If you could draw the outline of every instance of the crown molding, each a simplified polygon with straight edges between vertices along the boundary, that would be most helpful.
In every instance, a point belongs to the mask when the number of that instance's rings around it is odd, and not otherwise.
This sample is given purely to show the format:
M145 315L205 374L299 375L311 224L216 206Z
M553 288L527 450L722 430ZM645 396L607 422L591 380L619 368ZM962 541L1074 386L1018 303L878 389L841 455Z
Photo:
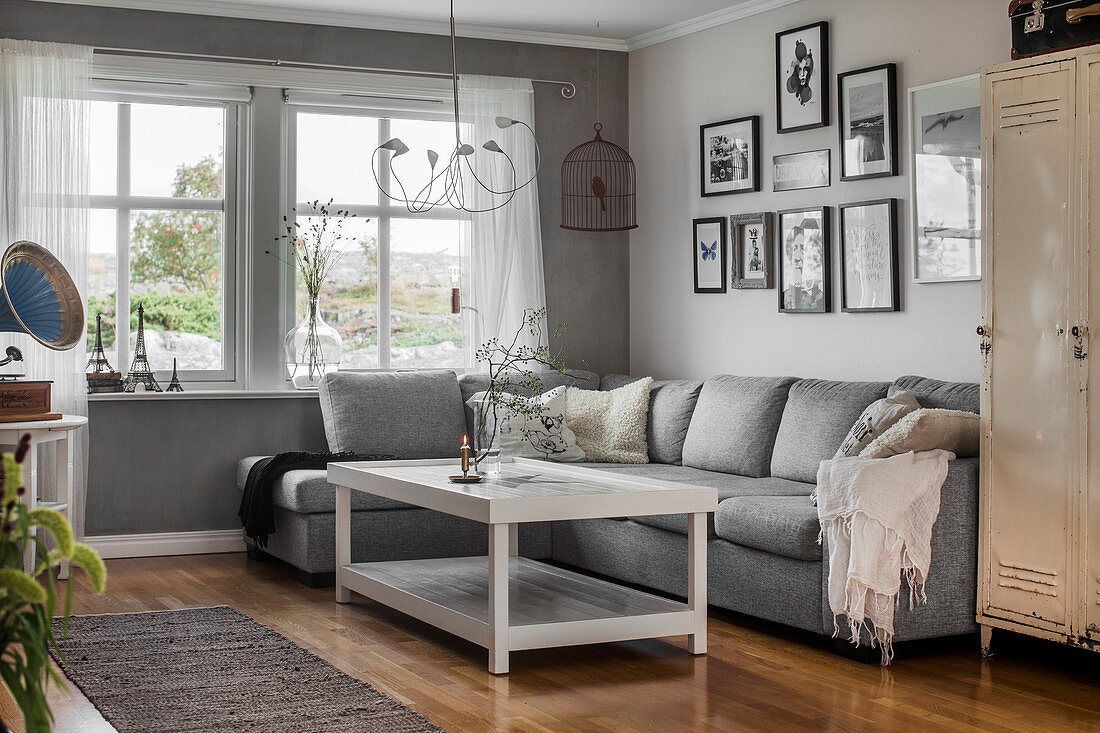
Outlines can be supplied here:
M803 0L747 0L737 5L629 38L625 43L627 51L632 51L706 30L718 26L733 22L793 4Z
M41 2L110 7L124 9L179 13L402 32L445 36L449 34L449 22L402 19L347 12L307 10L285 7L274 7L229 0L35 0ZM624 52L635 50L705 30L789 5L803 0L746 0L737 5L632 37L626 40L483 25L456 24L456 32L460 37Z
M448 36L450 31L449 21L428 21L375 16L366 14L334 11L303 10L295 8L275 7L239 2L216 0L35 0L41 2L108 7L123 9L178 13L366 29ZM622 40L561 33L535 31L494 26L462 24L456 23L456 33L459 37L626 52L628 43Z

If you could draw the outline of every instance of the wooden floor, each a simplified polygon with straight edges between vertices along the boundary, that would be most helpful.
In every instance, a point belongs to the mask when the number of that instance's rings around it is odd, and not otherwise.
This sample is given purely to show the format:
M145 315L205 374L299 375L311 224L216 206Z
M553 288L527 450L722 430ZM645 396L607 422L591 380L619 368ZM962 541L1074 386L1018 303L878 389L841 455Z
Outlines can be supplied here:
M914 649L888 669L836 656L827 641L779 627L762 626L745 619L711 614L708 656L692 657L685 652L685 638L679 638L513 653L511 675L496 678L486 671L487 651L371 602L356 598L349 607L335 604L332 589L308 589L294 581L285 567L249 560L243 554L110 560L108 593L95 597L81 580L74 601L75 613L127 612L228 604L279 632L348 673L409 704L449 731L797 730L894 731L915 729L1027 731L1100 729L1100 656L1003 634L993 637L997 656L982 660L971 640ZM113 731L77 691L52 693L58 731ZM18 715L6 707L0 713L19 732Z

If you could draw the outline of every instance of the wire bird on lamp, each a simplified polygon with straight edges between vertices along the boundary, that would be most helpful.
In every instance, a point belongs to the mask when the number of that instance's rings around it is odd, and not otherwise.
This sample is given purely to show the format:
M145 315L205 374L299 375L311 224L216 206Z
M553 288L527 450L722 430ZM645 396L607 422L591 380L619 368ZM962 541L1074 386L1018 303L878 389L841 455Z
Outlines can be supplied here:
M394 159L411 151L400 138L392 138L376 148L372 156L372 172L379 189L387 198L403 203L410 213L422 213L442 205L449 205L457 209L473 213L481 213L498 209L508 204L519 190L531 183L536 177L541 164L541 153L532 128L527 123L504 116L496 116L495 125L503 130L519 124L528 130L535 147L535 160L534 171L528 179L519 184L515 163L493 138L480 145L484 150L503 157L511 174L509 184L498 189L482 180L476 173L472 161L476 151L472 145L463 142L459 117L459 104L454 7L454 0L450 2L450 34L452 57L452 77L456 142L445 167L436 170L441 156L430 148L426 152L431 172L428 182L411 198L405 184L392 166ZM378 163L383 150L391 152L388 162L390 178L400 187L401 197L392 195L380 181ZM467 185L476 185L486 193L504 200L493 199L494 204L480 208L467 200Z

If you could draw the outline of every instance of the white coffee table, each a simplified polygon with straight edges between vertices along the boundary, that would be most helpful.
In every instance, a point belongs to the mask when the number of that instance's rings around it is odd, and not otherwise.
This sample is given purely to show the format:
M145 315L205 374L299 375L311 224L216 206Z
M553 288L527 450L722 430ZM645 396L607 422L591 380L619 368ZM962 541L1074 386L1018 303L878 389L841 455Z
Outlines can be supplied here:
M328 481L336 486L336 601L348 604L351 590L489 649L489 672L508 673L509 651L688 634L690 653L706 653L707 514L717 508L717 490L649 479L626 477L595 469L524 459L504 462L501 475L477 484L453 484L446 476L458 473L458 460L352 462L328 464ZM671 600L518 556L516 531L518 523L688 513L688 603ZM353 489L488 524L488 556L363 563L351 563L351 493Z

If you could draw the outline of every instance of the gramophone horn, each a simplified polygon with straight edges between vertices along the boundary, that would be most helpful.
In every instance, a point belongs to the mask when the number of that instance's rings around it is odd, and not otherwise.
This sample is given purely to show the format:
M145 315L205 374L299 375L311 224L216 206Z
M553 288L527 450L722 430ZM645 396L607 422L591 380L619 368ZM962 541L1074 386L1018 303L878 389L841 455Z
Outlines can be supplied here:
M83 304L75 284L60 261L44 248L30 241L18 241L9 246L0 260L0 287L4 293L0 304L0 332L26 333L48 348L59 351L71 349L83 339L85 325Z

